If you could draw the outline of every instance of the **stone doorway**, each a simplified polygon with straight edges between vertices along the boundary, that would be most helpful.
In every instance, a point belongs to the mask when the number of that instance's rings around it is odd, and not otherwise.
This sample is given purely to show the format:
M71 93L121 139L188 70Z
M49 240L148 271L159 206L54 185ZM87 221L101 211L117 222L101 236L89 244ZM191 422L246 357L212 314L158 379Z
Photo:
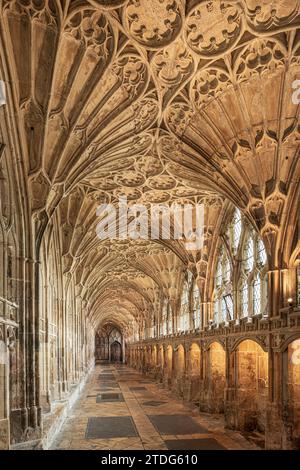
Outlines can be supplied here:
M114 341L111 345L111 353L110 358L111 362L122 362L122 346L119 341Z

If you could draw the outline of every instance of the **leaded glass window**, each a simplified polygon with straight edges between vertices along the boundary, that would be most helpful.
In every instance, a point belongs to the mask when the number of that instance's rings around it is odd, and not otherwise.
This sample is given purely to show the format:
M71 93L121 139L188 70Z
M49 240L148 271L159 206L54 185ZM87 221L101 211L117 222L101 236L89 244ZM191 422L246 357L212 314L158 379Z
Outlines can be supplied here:
M261 313L261 282L259 274L257 272L253 285L253 314L256 315Z
M229 283L230 282L231 274L231 267L229 259L226 253L224 257L223 274L223 279L225 283Z
M242 317L244 317L248 316L249 310L248 305L249 307L249 299L248 284L246 280L244 280L243 284L242 282L241 293L241 309Z
M187 282L188 281L185 281L183 287L181 298L180 320L179 325L179 330L181 331L185 331L188 329L189 325L189 286Z
M239 210L236 209L226 231L226 243L221 244L215 267L213 301L213 314L214 320L217 324L231 320L236 315L242 318L254 315L267 315L268 304L267 299L268 284L267 265L267 255L264 244L260 237L251 227ZM299 304L300 302L300 287L299 289ZM235 288L232 282L236 283Z
M231 264L227 250L223 244L219 251L219 257L218 257L215 275L214 305L214 322L218 324L228 321L229 314L228 307L224 297L232 292L232 268Z
M194 328L197 329L201 327L201 309L200 292L196 282L194 282L193 291L193 320Z
M252 271L254 263L254 241L252 237L253 236L249 236L245 247L244 258L244 264L245 270L249 272Z
M246 233L243 251L242 266L241 275L244 279L242 289L240 289L240 308L242 317L262 314L267 315L267 269L266 265L267 261L267 256L263 242L258 235L252 229L248 228Z
M216 297L213 304L214 310L214 322L218 324L219 322L219 303L220 301L218 297Z
M226 314L227 320L232 320L234 316L234 307L232 294L227 294L223 296L223 297L226 307Z
M217 287L221 286L222 282L222 262L220 258L217 265L216 275L215 278L215 282Z
M263 266L265 266L267 261L267 256L265 248L263 243L261 239L258 239L257 248L257 255L258 263Z
M240 211L236 209L232 218L228 231L229 239L232 250L234 254L238 251L239 246L243 227L242 218Z
M226 303L224 297L224 295L221 300L221 315L220 322L225 322L227 319L227 310Z
M167 324L168 306L168 302L166 298L164 301L162 313L161 325L161 329L160 333L162 337L163 336L167 334Z

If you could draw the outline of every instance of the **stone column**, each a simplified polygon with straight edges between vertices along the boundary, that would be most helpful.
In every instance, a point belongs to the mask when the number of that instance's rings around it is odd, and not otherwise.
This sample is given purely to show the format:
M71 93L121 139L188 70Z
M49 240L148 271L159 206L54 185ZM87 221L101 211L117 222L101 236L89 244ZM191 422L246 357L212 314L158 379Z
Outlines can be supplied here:
M0 450L8 450L10 446L10 433L9 410L9 363L8 350L7 346L5 342L5 327L4 323L0 323Z
M28 279L27 292L25 296L27 300L27 317L29 320L27 323L28 327L27 336L27 356L28 360L27 377L27 391L28 401L29 425L32 429L36 429L38 426L39 386L39 378L38 365L39 353L37 341L37 336L38 332L35 329L39 327L38 318L39 300L39 263L34 261L33 259L26 259L26 279Z
M199 407L200 411L208 412L208 409L206 401L206 389L208 384L207 377L208 358L207 355L208 355L207 348L202 344L200 360L201 366L201 378L200 382L199 401Z
M226 354L226 371L225 369L226 376L225 395L224 400L224 404L225 426L230 429L236 429L237 425L237 419L238 407L236 401L237 374L237 350L232 351L228 339L226 341L226 346L225 350Z
M283 370L283 360L282 353L278 350L274 349L270 346L269 355L269 393L266 414L266 449L272 449L274 450L283 448L283 435L287 433L284 432L283 417L283 397L282 395L283 385L287 379L287 370Z
M126 355L125 346L125 340L123 335L122 337L122 362L124 363L126 362L126 358L125 353Z
M27 268L27 261L24 257L20 257L18 261L19 263L19 274L20 278L19 295L18 301L19 309L18 319L19 325L18 329L19 345L20 389L20 397L19 401L20 411L20 427L22 430L26 430L29 424L28 409L27 380L28 380L27 371L27 344L28 338L26 332L27 325L26 318L28 310L28 302L26 295L28 291Z

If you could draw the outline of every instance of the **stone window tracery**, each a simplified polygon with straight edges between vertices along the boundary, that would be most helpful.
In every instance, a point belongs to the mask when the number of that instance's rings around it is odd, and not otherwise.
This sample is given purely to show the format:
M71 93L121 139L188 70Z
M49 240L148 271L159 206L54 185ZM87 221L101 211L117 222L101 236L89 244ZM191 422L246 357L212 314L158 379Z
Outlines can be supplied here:
M165 336L167 333L167 329L168 311L168 301L165 297L163 305L161 322L160 327L160 336Z
M219 256L216 270L215 279L214 302L214 322L219 324L228 320L233 313L231 303L229 299L232 294L232 272L231 263L227 252L223 243L219 252Z
M226 236L227 242L223 241L220 247L215 271L214 282L213 309L213 315L214 323L219 324L235 318L234 315L244 318L261 314L266 315L267 311L267 255L263 242L244 219L239 210L236 209L226 231Z
M238 208L235 211L228 229L228 236L233 253L237 253L241 238L243 225L242 227L242 217L240 212Z
M180 319L179 324L179 331L186 331L188 326L189 308L189 290L187 281L185 281L183 287L181 298L180 316L179 319Z
M248 301L249 295L248 284L246 279L243 279L241 284L240 293L241 311L241 315L242 317L246 317L248 315L249 307Z
M239 291L241 308L241 317L250 317L253 315L266 314L266 310L267 304L266 300L267 296L267 274L266 269L267 255L262 241L254 231L246 227L245 230L246 234L243 248L241 270L242 284Z
M155 316L153 313L151 316L149 332L149 336L150 338L154 338L156 336L155 331Z
M179 325L178 330L182 332L186 331L189 329L190 325L190 298L191 286L193 278L191 273L189 270L187 274L187 278L184 282L181 297L180 311L179 318Z
M193 287L193 325L195 329L200 329L201 327L201 301L199 288L195 280Z

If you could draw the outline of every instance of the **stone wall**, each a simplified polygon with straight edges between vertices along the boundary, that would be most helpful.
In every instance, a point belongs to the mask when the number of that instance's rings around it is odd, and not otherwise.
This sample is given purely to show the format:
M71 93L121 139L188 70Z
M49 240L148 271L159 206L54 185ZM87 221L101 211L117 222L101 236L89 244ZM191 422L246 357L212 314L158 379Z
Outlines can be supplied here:
M264 442L267 449L300 449L300 380L299 339L289 330L282 329L280 335L276 332L259 335L253 332L244 336L235 333L233 329L218 335L216 340L211 340L208 330L197 337L191 334L180 335L128 345L128 364L161 382L177 396L196 405L200 412L217 413L224 413L226 427L239 430L251 439ZM147 354L147 365L143 359L146 351L158 351L158 354Z

